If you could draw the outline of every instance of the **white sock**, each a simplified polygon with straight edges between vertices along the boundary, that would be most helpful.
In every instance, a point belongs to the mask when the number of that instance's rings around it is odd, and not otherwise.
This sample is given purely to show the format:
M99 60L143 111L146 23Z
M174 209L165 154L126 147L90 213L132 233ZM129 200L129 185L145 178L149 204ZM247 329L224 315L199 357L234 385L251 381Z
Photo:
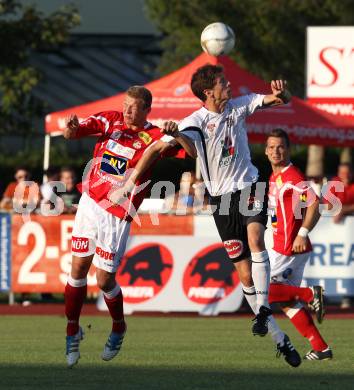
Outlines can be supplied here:
M112 290L107 292L103 292L104 296L109 299L112 299L116 297L119 293L121 289L119 285L117 283L116 285Z
M269 332L273 340L276 344L281 344L282 346L284 339L284 334L281 329L280 329L273 316L269 316L268 329ZM254 286L248 287L247 287L242 284L242 288L246 299L254 314L257 314L257 300L255 288Z
M257 304L255 287L254 286L248 287L244 285L241 283L244 295L251 309L254 313L255 314L257 314Z
M252 263L252 277L256 291L257 301L257 314L261 306L269 307L268 297L270 280L270 266L268 254L266 250L261 252L255 252L251 253Z
M70 275L69 274L67 281L67 282L70 286L78 288L81 287L85 286L87 283L87 278L79 279L75 279Z
M290 319L292 318L304 307L301 302L297 302L297 303L292 306L292 307L288 309L286 313L285 313L288 318Z

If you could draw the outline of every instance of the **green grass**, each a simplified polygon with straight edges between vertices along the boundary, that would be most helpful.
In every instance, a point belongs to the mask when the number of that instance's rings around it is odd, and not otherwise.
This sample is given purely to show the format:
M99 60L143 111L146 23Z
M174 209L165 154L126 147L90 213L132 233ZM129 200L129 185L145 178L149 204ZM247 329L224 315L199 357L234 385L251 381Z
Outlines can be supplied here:
M327 320L321 327L321 331L334 350L335 360L319 362L305 362L298 368L292 368L281 359L276 359L273 345L269 337L264 338L252 337L250 330L251 324L249 319L219 318L128 317L128 332L120 356L110 362L103 362L99 357L110 328L110 320L105 317L82 317L82 324L86 330L86 336L81 345L81 358L78 365L71 370L67 369L64 354L64 336L65 321L63 317L49 316L2 316L0 323L0 389L141 389L238 389L341 389L354 389L354 328L352 320ZM298 336L288 321L279 319L280 324L289 335L301 354L310 349L306 340Z

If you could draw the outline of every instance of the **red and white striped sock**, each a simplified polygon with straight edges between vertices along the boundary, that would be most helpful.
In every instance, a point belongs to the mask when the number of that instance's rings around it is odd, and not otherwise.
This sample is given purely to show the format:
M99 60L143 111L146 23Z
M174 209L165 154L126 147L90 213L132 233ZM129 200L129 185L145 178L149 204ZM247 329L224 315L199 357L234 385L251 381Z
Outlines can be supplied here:
M86 297L87 291L87 279L74 279L69 275L65 291L65 313L68 321L66 331L68 336L75 335L79 330L79 319L84 301Z
M277 283L271 283L269 290L269 303L280 302L288 302L296 300L300 300L307 303L311 302L313 298L313 293L311 289L307 287L300 287Z
M108 292L104 292L104 298L112 318L112 332L119 333L123 333L126 329L126 325L124 320L123 303L123 297L122 292L120 287L117 283L116 285L112 290Z
M286 315L288 316L290 320L301 335L309 340L310 343L313 350L318 351L322 351L328 348L327 344L322 337L320 333L315 325L311 315L307 310L298 303L294 307L287 311Z

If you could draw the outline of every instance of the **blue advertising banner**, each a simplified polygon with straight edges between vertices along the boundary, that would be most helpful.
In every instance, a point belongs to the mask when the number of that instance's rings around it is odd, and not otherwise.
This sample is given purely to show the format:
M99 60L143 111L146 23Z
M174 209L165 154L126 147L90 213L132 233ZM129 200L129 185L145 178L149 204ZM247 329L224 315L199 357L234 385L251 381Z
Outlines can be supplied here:
M313 244L313 252L304 272L304 278L307 285L322 285L327 296L354 296L354 217L348 217L340 223L334 223L330 217L322 217L310 235L311 240Z
M322 216L317 224L309 236L313 247L313 251L304 271L302 286L306 286L320 285L324 287L326 296L331 297L354 296L354 216L348 216L339 223L334 223L333 218L329 216ZM265 236L267 249L272 248L272 229L268 228Z
M11 287L11 215L4 213L0 213L0 291L5 292L9 291Z

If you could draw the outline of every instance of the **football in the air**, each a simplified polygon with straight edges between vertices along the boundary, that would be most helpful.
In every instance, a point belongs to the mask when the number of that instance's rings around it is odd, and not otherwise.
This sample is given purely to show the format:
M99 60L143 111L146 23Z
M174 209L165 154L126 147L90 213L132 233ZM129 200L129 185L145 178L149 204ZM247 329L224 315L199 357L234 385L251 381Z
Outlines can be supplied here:
M233 48L235 43L235 35L231 27L221 22L217 22L207 25L202 32L201 37L201 45L203 50L207 53L213 56L217 56L226 54L230 52Z

